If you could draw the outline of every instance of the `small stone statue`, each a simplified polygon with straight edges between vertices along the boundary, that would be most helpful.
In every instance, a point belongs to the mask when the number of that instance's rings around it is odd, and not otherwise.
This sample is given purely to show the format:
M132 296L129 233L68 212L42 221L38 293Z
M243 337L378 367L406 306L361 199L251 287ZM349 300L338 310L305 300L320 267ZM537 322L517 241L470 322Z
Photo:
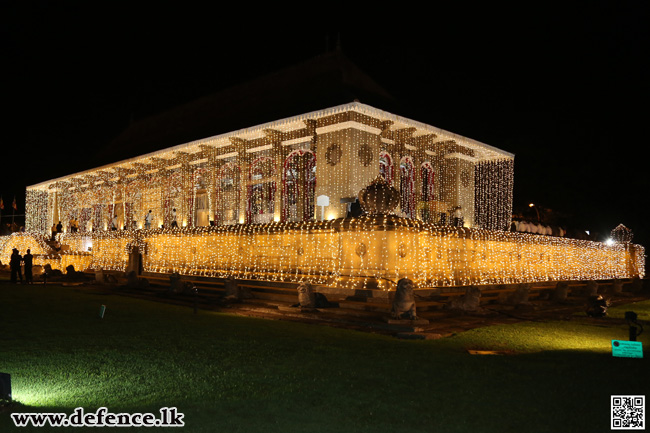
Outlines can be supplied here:
M602 295L593 295L595 296L590 296L586 306L586 314L590 317L605 317L607 314L607 309L610 304L608 300L604 299Z
M306 282L301 282L297 288L298 294L298 306L304 308L316 308L316 297L312 287L310 283Z
M232 275L226 279L224 284L225 290L224 300L231 302L240 302L245 299L249 299L253 297L250 289L242 287L237 283L236 279Z
M230 276L225 280L224 285L225 291L224 300L233 301L240 301L241 299L238 285L234 277Z
M129 271L127 272L126 273L126 278L127 280L126 287L130 289L137 289L139 286L138 276L136 272L134 271Z
M514 292L509 294L503 294L499 298L500 303L515 306L529 303L529 295L531 284L529 283L523 283L518 285L518 286Z
M190 293L193 286L189 281L183 281L181 275L177 272L175 272L170 275L170 284L169 293Z
M450 309L466 311L477 311L480 307L481 290L475 286L469 286L466 290L464 295L452 300L449 305Z
M396 291L392 306L391 314L394 319L404 319L417 320L415 300L413 290L413 281L407 278L401 278L398 282Z
M557 284L552 296L552 301L560 303L564 303L567 299L569 286L568 282L564 281L559 281Z
M293 307L310 308L325 308L338 306L338 304L329 302L324 294L315 292L309 282L301 282L297 288L298 294L298 304L293 305Z

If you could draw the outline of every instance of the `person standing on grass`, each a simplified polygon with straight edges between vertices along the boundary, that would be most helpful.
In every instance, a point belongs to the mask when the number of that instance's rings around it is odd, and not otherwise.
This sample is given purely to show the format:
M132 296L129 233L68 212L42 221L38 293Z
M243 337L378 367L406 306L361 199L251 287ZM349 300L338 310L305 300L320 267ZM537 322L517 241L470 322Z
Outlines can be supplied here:
M33 284L33 277L32 273L33 261L33 256L30 251L30 249L27 249L25 256L23 256L24 269L25 279L25 283L28 284Z
M23 280L22 276L21 267L22 258L20 255L18 250L15 247L10 258L11 282L15 284L17 283L17 279L19 278L22 285L22 280Z

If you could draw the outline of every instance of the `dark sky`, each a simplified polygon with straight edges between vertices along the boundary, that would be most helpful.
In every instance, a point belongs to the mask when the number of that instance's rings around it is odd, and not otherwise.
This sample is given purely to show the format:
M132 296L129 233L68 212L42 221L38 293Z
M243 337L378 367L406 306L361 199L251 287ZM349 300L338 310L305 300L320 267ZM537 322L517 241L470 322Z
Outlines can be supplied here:
M635 240L648 245L645 221L648 193L646 125L649 117L648 14L643 1L587 2L580 6L499 8L462 3L457 10L397 5L352 11L349 3L332 3L319 9L298 8L258 10L250 4L229 12L157 2L101 9L93 2L39 2L26 6L0 5L0 23L3 65L1 71L3 109L0 190L7 210L15 194L22 214L25 186L93 167L91 157L133 121L212 92L238 84L321 54L334 46L338 37L345 55L408 107L402 115L475 139L515 154L515 206L535 202L571 219L572 223L604 234L621 222L635 231Z

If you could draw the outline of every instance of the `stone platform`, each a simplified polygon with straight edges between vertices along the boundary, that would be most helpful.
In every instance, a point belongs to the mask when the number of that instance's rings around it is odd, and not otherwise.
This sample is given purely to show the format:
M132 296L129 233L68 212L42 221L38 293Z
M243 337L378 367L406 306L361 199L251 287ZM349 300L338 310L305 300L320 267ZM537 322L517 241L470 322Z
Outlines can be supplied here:
M250 284L246 282L238 283L252 287L255 298L238 303L227 303L223 301L223 289L216 285L210 286L211 280L192 282L198 289L197 293L170 293L168 287L154 282L145 288L128 288L124 286L86 285L83 290L99 290L121 296L126 296L185 306L189 309L195 306L200 310L208 310L272 320L282 320L321 325L382 334L408 339L434 339L446 337L475 328L501 324L510 324L525 321L578 320L603 321L576 314L584 312L586 298L578 296L581 285L576 285L576 296L570 296L562 302L540 299L532 299L523 304L513 306L499 303L497 297L485 297L477 311L465 312L447 309L444 302L423 300L417 302L419 320L394 320L390 316L391 305L389 297L360 300L333 299L338 302L338 307L326 308L302 308L293 306L297 303L296 289L291 284L279 283L275 286ZM625 292L612 298L612 306L650 299L650 292L645 284L642 292ZM447 300L463 294L448 292ZM546 289L537 287L539 293Z

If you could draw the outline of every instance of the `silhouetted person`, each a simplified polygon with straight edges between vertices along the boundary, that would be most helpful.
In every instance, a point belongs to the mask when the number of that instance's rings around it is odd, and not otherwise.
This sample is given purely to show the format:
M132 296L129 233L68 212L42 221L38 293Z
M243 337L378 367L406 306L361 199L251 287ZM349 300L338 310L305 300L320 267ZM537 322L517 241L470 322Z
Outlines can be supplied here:
M172 213L172 217L171 228L178 228L177 219L177 213L175 208L173 208Z
M22 258L20 255L18 250L14 248L12 254L10 258L11 280L12 283L17 283L17 279L19 278L22 285L22 279L21 264Z
M115 214L111 221L111 230L117 230L118 224L117 226L118 218L117 214Z
M61 222L60 220L56 226L56 232L59 233L63 233L63 226Z
M361 216L363 213L359 201L358 197L354 202L352 202L350 206L349 217L353 217L355 218Z
M33 261L33 256L30 251L30 249L27 249L27 251L23 258L24 267L25 281L26 284L33 284L33 277L32 273Z

